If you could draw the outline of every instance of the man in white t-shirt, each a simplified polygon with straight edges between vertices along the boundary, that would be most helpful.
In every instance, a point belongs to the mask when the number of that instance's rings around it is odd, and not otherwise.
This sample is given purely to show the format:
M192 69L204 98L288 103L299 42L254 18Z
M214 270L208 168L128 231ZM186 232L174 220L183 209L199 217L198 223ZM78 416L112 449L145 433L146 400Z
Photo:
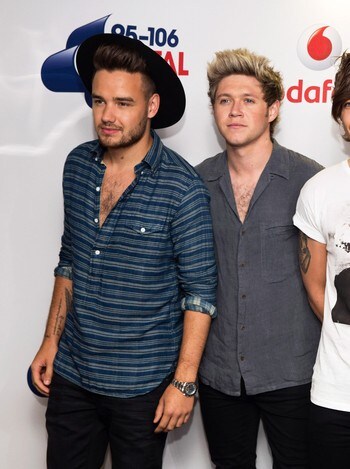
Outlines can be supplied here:
M338 164L323 170L308 181L302 189L297 205L294 223L300 230L300 263L303 279L311 305L315 313L323 323L320 343L313 375L311 394L312 406L310 418L310 469L348 469L350 465L350 158ZM350 142L350 53L344 53L336 76L333 96L332 117L343 126L345 140Z

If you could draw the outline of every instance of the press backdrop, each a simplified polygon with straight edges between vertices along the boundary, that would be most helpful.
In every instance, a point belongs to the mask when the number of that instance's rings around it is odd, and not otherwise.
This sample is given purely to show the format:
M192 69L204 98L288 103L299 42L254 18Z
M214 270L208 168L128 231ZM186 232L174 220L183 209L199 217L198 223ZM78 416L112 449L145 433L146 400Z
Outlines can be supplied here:
M279 142L328 165L344 159L349 150L339 136L339 129L330 119L330 99L334 68L331 58L350 46L349 13L349 0L296 0L292 2L284 0L218 0L211 2L193 0L113 1L68 0L52 1L2 0L0 23L0 165L0 220L0 290L1 316L0 339L0 468L43 469L45 464L46 433L44 423L46 400L34 396L26 385L26 371L42 339L53 283L53 270L57 262L62 226L61 174L66 155L75 146L94 137L90 109L87 105L74 66L75 49L83 38L96 32L116 32L139 38L163 55L177 70L187 95L186 114L176 126L159 132L165 143L181 154L194 165L222 150L222 142L215 130L207 96L206 65L214 56L215 51L227 48L246 47L268 57L284 76L286 95L282 108L282 118L276 136ZM165 469L211 469L197 402L192 423L169 434L164 460ZM271 459L262 430L259 435L257 468L271 469ZM108 455L104 469L111 468Z

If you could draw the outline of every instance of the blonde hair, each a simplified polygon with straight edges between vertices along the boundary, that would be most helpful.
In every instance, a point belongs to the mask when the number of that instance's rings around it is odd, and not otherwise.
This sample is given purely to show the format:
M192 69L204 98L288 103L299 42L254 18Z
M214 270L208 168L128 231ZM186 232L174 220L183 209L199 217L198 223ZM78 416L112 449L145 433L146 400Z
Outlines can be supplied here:
M258 55L244 48L225 50L216 52L214 60L208 64L207 73L209 84L209 88L208 95L212 105L214 105L217 89L220 82L223 78L232 75L245 75L255 77L261 85L265 102L270 106L276 101L282 101L284 94L283 82L280 72L274 70L269 61L266 57ZM278 116L274 121L270 123L270 134L272 138L274 129L278 121Z

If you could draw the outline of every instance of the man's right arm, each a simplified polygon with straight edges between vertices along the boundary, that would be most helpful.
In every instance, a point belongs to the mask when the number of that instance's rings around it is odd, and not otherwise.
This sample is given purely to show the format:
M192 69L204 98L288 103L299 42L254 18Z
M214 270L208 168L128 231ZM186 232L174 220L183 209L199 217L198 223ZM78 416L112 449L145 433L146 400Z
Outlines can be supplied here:
M53 372L53 364L58 348L59 341L65 326L67 312L70 311L72 303L72 280L66 277L56 276L50 309L43 341L40 348L33 361L31 367L33 384L43 394L48 395Z
M321 322L323 321L324 306L326 279L326 272L327 254L326 245L310 238L300 231L299 244L299 260L302 277L307 293L310 305L314 312Z

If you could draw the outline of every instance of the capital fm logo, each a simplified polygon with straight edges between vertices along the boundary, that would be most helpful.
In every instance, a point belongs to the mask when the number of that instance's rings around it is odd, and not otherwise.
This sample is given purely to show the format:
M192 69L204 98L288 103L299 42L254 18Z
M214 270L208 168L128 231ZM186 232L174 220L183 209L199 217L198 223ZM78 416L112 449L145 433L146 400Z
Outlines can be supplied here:
M334 66L335 62L342 52L342 41L340 36L336 29L328 25L321 24L317 24L307 28L301 35L297 44L297 54L303 65L313 71L318 72L325 70ZM300 78L295 85L289 87L286 92L286 99L292 103L327 103L331 98L333 77L325 79L322 83L314 84L306 84L304 79Z
M180 40L176 29L169 29L151 26L142 29L138 25L132 24L123 24L115 20L113 15L109 15L77 28L70 34L67 40L65 49L57 52L47 58L42 65L41 74L41 78L45 87L51 91L56 92L76 92L85 93L85 98L88 105L91 106L91 99L82 82L77 71L75 61L76 53L81 43L88 38L97 34L110 33L119 34L143 41L147 45L152 48L167 61L178 75L188 75L189 73L185 66L185 55L183 51L177 51L176 48L179 44Z
M313 25L305 30L300 37L297 46L297 53L300 60L307 68L318 71L327 69L334 65L336 58L340 56L342 51L342 41L340 36L336 29L330 26L320 25Z

